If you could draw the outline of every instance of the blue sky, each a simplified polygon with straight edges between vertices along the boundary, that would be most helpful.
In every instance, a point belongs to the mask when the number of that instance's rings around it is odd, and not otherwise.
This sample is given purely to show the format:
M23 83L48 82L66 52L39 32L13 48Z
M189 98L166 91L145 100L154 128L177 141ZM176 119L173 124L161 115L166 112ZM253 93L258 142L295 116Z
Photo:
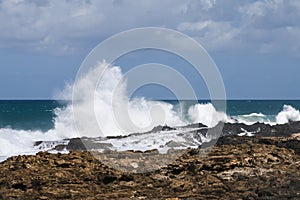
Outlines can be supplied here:
M17 99L53 98L56 92L64 88L65 82L74 80L77 71L86 55L100 42L112 35L131 28L150 26L165 27L180 31L197 40L209 53L217 65L222 75L226 89L227 97L231 99L299 99L300 49L300 1L294 0L239 1L195 0L184 1L180 0L146 0L134 1L116 0L112 1L106 0L55 0L51 1L45 0L36 1L30 0L0 0L0 99ZM134 63L139 61L126 58L120 60L116 63L128 69ZM170 57L166 56L155 60L175 66L185 63L175 60L168 63ZM158 92L153 86L139 93L150 97ZM145 52L135 57L141 61L147 61L147 56L151 57L157 54ZM191 81L194 87L205 88L201 82ZM164 99L169 96L161 94Z

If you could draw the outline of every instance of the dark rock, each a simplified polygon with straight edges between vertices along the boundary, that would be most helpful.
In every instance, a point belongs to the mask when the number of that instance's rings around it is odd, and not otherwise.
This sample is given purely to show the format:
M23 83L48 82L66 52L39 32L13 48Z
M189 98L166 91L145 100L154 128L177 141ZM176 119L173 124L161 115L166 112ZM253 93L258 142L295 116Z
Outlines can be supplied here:
M72 140L71 138L66 148L68 150L95 150L100 149L105 150L109 150L109 148L113 146L111 143L101 143L95 142L91 139L87 138L73 138ZM60 148L62 148L62 146L57 145L55 148L55 149Z
M251 137L228 135L221 137L218 141L214 139L214 145L206 156L199 156L203 149L170 150L167 154L160 154L157 150L144 152L132 151L118 152L110 151L93 155L85 151L71 151L67 154L52 154L45 152L41 152L36 155L26 155L11 157L0 164L0 199L131 199L165 199L169 198L188 199L300 199L300 170L299 137L284 135L283 137L274 137L262 135ZM129 173L138 171L136 167L144 166L150 169L158 163L164 162L170 158L172 162L157 170L143 173ZM129 164L128 172L122 171L116 168L121 165ZM80 141L74 139L72 145L76 146ZM87 137L82 141L89 142ZM295 126L292 130L297 130Z
M121 177L119 179L119 181L125 181L126 182L133 181L133 176L130 175L126 175L125 174L121 175Z
M184 145L180 143L176 142L172 140L168 142L164 145L171 148L178 147L184 147Z
M108 136L105 138L110 139L116 139L125 138L129 136L127 135L123 135L125 136Z
M112 175L102 175L104 176L99 179L105 184L108 184L113 182L113 181L117 180L117 177L116 177Z
M70 140L66 148L69 150L87 150L86 146L84 144L80 138L74 138L70 139Z
M247 125L242 123L224 123L220 122L214 127L206 129L202 129L198 130L198 133L215 138L221 136L236 135L245 132L245 131L253 133L256 135L264 136L269 137L277 137L281 136L284 137L288 137L292 135L294 133L300 133L300 122L291 122L287 124L277 125L272 126L268 124L260 123L256 123L251 125Z
M166 125L162 126L160 125L155 127L149 132L156 132L163 131L176 130L176 128L170 127Z
M60 144L61 145L57 145L51 150L62 151L66 148L66 145Z
M22 183L15 183L17 184L13 184L12 187L13 188L15 189L26 190L26 185L25 185Z
M44 142L42 141L36 141L34 144L34 146L38 146L42 143Z
M201 123L193 123L195 124L191 124L184 126L179 127L181 128L207 128L207 126Z

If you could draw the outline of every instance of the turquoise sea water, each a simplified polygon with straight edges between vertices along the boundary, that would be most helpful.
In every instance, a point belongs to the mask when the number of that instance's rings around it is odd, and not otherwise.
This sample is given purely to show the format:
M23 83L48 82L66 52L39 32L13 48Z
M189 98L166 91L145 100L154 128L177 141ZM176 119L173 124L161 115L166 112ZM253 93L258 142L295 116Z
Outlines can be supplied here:
M102 137L114 135L119 135L112 121L108 120L110 113L106 104L98 105L98 109L103 107L106 112L98 123L103 123L102 126L107 129L100 136L97 128L95 133L93 127L89 122L90 116L85 107L79 107L86 112L77 119L81 120L75 122L72 110L71 102L66 101L44 100L0 100L0 162L13 155L28 154L33 154L42 150L51 150L53 144L59 144L63 142L68 138L88 136L89 135L78 135L77 127L78 123L88 130L87 134L96 133L92 137ZM176 126L183 122L186 124L191 123L202 123L208 126L213 126L210 120L213 120L215 124L221 121L232 123L244 123L249 124L259 122L272 124L279 123L286 123L290 121L300 121L300 100L231 100L227 101L227 108L225 113L218 109L218 101L215 105L209 101L183 101L181 102L168 100L163 102L155 102L167 109L168 117L169 122L174 123L170 126ZM148 119L143 117L149 113L149 105L156 105L140 101L141 105L135 106L133 112L132 120L139 121ZM157 144L157 135L153 134L153 138L138 138L138 140L144 142L139 148L145 149L144 144ZM174 138L167 134L161 134L159 140L161 142L166 143ZM36 141L44 141L46 142L42 149L34 145ZM115 148L121 150L125 148L119 141L114 141L118 144ZM130 150L131 145L136 145L135 141L125 141ZM182 111L177 109L182 107ZM173 111L168 110L171 107ZM176 132L168 134L176 134ZM150 126L149 130L153 129ZM146 148L153 148L151 146Z
M37 130L46 131L54 128L54 120L56 116L54 110L58 108L64 109L70 102L65 101L45 100L0 100L0 128L6 128L18 130ZM255 120L260 121L264 120L266 121L275 122L276 115L283 110L283 105L289 105L298 110L300 110L300 100L228 100L226 114L235 119L255 121ZM193 101L185 101L184 103L186 111L191 104L192 106ZM178 104L178 101L168 100L164 101L174 105ZM205 100L199 100L199 103L207 104L211 101Z

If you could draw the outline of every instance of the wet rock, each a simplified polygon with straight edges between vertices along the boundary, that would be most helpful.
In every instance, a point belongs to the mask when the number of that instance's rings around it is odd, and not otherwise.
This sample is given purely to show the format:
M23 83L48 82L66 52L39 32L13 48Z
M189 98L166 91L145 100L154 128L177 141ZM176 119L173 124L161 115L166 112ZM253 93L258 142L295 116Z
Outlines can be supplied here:
M87 150L87 149L82 140L80 139L82 138L74 138L70 139L70 140L67 146L65 147L69 150Z
M224 123L220 122L214 127L207 129L198 130L202 133L200 134L206 135L208 131L212 136L217 136L221 135L224 136L233 135L237 135L246 131L253 134L262 136L273 137L284 137L282 136L288 137L295 133L300 133L300 122L291 122L287 124L283 124L279 125L279 124L271 126L272 125L261 123L256 123L251 125L247 125L242 123Z
M62 151L66 148L66 145L60 144L61 145L57 145L51 150Z
M34 146L38 146L42 143L44 142L42 141L36 141L34 144Z
M36 155L26 155L12 157L0 164L0 199L127 199L131 198L136 199L300 199L300 157L297 150L299 140L295 137L274 137L266 136L242 137L233 135L220 138L216 144L206 156L199 156L203 149L170 150L167 154L161 154L156 150L143 152L137 151L127 151L123 152L109 151L105 153L92 154L85 151L71 151L67 154L52 154L45 152L41 152ZM143 173L129 173L136 172L141 167L155 168L160 162L165 162L168 158L172 159L165 166L156 170ZM126 165L130 168L128 172L112 168L114 166ZM108 166L104 163L111 164Z
M183 128L207 128L207 126L201 123L193 123L195 124L191 124L184 126L181 127Z
M165 146L173 148L176 147L184 147L184 145L180 143L176 142L172 140L168 142L167 142Z
M150 131L152 132L167 131L171 130L175 130L177 129L166 125L162 126L160 125L155 127Z

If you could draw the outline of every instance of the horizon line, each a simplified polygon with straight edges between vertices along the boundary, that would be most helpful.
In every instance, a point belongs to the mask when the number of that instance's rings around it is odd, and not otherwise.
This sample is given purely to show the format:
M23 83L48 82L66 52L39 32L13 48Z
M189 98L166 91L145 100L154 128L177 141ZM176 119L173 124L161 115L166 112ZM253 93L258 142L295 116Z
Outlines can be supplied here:
M35 101L33 100L42 101L72 101L72 99L67 100L67 99L41 98L0 98L0 101ZM300 100L300 98L289 98L285 99L281 98L272 98L274 99L268 98L230 98L226 99L214 99L214 101L218 101L231 100L229 101L236 100L274 100ZM182 100L174 99L165 98L163 99L156 99L146 98L147 100L158 101L196 101L193 99L180 99ZM202 99L196 99L199 101L210 101L213 99L204 98Z

